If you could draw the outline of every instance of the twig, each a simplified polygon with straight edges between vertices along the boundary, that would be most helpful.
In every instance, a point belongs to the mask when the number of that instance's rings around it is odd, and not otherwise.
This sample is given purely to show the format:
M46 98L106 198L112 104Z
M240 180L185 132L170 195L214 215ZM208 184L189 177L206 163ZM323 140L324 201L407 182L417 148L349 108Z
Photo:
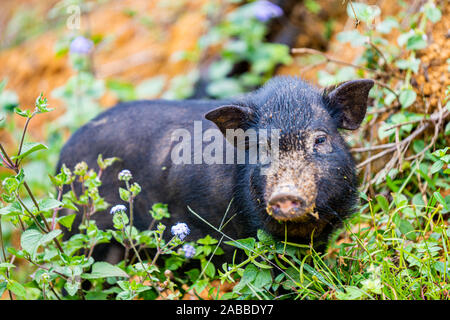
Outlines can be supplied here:
M336 59L331 57L327 54L318 50L310 48L292 48L291 51L292 54L318 54L323 56L327 61L327 62L331 62L344 65L350 66L358 69L362 69L369 72L374 72L378 74L379 70L369 68L357 65L351 63Z
M348 1L355 17L355 28L357 28L360 23L360 21L357 17L356 13L354 9L352 1L350 1L352 0Z
M391 148L396 145L394 144L396 143L390 143L386 144L378 145L368 147L354 148L350 149L351 152L368 152L376 150Z
M357 168L360 169L377 159L378 159L392 152L397 152L384 167L368 184L371 185L387 174L395 165L397 163L402 164L403 159L407 161L414 160L424 155L427 150L431 148L438 139L440 128L445 119L450 115L450 111L440 106L439 110L426 119L421 119L422 122L411 135L400 141L399 138L399 126L395 126L391 128L396 128L396 142L382 145L363 148L357 148L350 150L354 152L361 152L370 151L378 149L386 149L368 158L364 161L358 164ZM410 145L413 140L430 126L430 123L434 123L435 127L434 134L430 143L425 148L415 155L405 158L403 158ZM365 190L367 190L367 186L366 186Z
M391 69L385 56L382 52L373 42L369 40L367 43L378 53L378 55L382 57L384 63L382 64L387 68L389 72L392 72L392 69Z
M392 89L386 84L380 81L373 79L372 79L377 85L386 89L391 92L391 93L395 95L397 101L399 106L401 106L401 104L399 99L399 95Z
M430 143L422 150L417 154L406 158L407 161L412 160L418 157L423 154L434 145L438 138L439 133L439 129L441 125L444 118L444 116L437 121L437 125L435 122L435 129L434 134ZM450 112L445 113L449 116Z

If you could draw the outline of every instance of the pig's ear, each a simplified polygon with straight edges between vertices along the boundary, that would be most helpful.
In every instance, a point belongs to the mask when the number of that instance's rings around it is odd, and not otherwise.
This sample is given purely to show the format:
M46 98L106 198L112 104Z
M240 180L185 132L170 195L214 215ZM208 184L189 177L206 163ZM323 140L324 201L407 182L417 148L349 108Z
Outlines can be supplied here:
M369 79L361 79L359 80L354 80L343 83L331 89L329 88L325 89L325 93L327 94L330 108L339 108L338 114L340 114L340 120L338 126L340 128L351 130L358 129L366 114L368 96L369 92L374 85L374 81Z
M248 127L252 117L253 112L250 108L233 105L226 105L217 108L209 112L205 116L205 118L215 123L224 135L227 129L241 129L246 130Z

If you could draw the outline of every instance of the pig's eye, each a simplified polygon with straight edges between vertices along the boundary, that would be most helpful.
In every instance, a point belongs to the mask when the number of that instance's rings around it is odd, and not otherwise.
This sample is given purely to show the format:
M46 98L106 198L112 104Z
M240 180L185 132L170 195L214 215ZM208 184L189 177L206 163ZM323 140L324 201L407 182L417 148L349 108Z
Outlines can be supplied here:
M326 133L322 132L317 132L312 141L314 142L312 150L317 153L328 153L332 152L332 147L330 143L329 139Z
M315 140L315 145L317 146L325 143L326 141L326 136L318 136L320 137L316 137Z

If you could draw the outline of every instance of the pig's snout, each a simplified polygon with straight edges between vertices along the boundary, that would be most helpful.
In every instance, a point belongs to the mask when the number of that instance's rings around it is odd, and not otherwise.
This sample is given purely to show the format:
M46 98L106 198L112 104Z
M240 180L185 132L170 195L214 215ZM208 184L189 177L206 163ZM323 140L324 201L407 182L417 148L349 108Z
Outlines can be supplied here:
M276 194L275 196L270 199L269 204L271 206L275 213L288 214L289 212L293 212L301 207L304 202L299 196L290 194Z
M303 197L300 194L295 186L291 185L283 185L276 190L270 197L268 201L267 212L275 219L281 221L301 221L307 219L308 214L314 215L313 211L315 206L314 201L308 201Z

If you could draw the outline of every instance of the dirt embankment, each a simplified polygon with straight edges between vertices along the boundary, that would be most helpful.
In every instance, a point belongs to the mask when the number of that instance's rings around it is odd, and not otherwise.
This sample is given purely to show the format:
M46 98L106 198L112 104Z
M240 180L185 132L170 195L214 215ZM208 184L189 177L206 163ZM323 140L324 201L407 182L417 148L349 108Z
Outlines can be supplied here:
M104 79L118 79L136 84L145 79L164 74L169 79L181 74L186 74L201 62L174 59L177 52L195 49L198 39L208 31L211 22L206 10L209 3L205 0L180 1L112 0L96 7L81 18L81 29L73 32L88 33L103 40L94 50L94 67L97 77ZM68 55L56 57L54 48L59 38L72 32L63 23L63 27L55 28L12 48L0 51L0 79L8 78L8 87L18 93L21 108L31 108L37 95L41 92L48 97L49 103L56 111L34 119L30 129L35 138L44 138L40 129L44 123L58 116L63 110L62 102L51 97L52 90L64 84L73 73L68 60ZM326 48L328 40L324 38L325 30L323 22L333 17L337 31L345 13L339 0L334 1L320 1L324 9L317 14L313 14L300 4L296 4L289 21L301 30L295 46L307 46L322 49ZM0 21L4 25L21 8L31 8L45 16L56 0L37 1L33 0L22 0L16 7L9 3ZM114 95L106 94L101 100L101 104L106 107L113 105L118 100ZM225 12L231 8L226 7L221 11ZM272 27L277 28L277 23Z

